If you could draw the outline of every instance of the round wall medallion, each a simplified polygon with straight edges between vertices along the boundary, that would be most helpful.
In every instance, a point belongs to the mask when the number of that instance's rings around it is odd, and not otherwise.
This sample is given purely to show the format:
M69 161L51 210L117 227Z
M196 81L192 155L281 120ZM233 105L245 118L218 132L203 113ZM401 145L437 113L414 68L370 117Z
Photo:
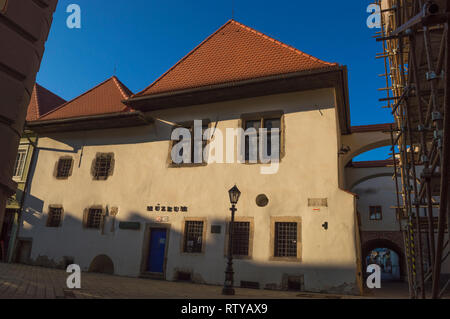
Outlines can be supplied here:
M268 205L269 201L268 197L264 194L261 194L256 197L256 204L260 207L264 207Z

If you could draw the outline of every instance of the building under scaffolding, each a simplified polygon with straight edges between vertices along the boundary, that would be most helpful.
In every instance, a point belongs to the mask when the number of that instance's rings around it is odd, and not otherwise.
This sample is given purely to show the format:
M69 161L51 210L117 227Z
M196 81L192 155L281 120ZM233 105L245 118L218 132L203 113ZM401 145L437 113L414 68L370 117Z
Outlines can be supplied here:
M383 52L376 56L385 60L385 69L386 87L381 89L387 92L387 97L382 99L392 111L398 127L392 127L392 145L393 157L397 159L394 169L397 188L398 213L404 218L402 225L405 243L408 268L408 276L411 298L439 298L449 286L448 278L442 277L442 265L449 256L449 233L448 224L450 209L448 202L450 195L449 181L450 177L450 123L448 70L449 66L449 47L448 26L450 1L442 0L431 1L415 0L383 0L376 2L381 8L381 30L376 34L377 41L382 42Z

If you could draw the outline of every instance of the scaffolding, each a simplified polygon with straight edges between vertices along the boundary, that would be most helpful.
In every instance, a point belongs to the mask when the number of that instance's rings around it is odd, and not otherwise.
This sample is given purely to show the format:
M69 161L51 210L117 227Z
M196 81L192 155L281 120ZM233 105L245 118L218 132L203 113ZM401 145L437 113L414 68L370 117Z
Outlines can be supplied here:
M392 153L394 160L394 175L397 191L397 213L401 221L401 229L404 235L405 251L407 263L410 298L431 298L436 299L442 297L449 285L449 281L445 282L442 274L442 265L448 257L449 244L449 218L450 206L447 201L450 196L450 122L448 69L449 65L449 45L448 28L450 1L396 0L376 0L381 9L381 30L375 36L376 40L382 43L383 52L376 56L384 60L385 73L380 75L386 79L386 87L379 90L387 92L387 97L379 100L387 103L386 108L391 108L397 126L392 128Z

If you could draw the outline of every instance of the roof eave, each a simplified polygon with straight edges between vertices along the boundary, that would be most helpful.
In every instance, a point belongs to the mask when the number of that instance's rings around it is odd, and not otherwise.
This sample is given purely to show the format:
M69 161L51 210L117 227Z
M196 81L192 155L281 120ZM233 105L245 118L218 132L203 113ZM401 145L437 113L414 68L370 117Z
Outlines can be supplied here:
M164 109L203 104L247 98L315 89L332 87L336 88L338 109L340 118L341 134L350 134L350 118L347 75L347 68L344 66L337 65L318 69L259 78L252 79L236 82L231 82L189 89L167 92L156 94L132 97L121 102L127 105L144 112ZM317 79L312 82L311 79Z
M87 116L50 120L44 120L28 122L27 121L25 129L38 133L43 133L64 132L86 130L90 130L105 129L125 127L145 125L152 123L152 120L139 111L125 113L123 112Z

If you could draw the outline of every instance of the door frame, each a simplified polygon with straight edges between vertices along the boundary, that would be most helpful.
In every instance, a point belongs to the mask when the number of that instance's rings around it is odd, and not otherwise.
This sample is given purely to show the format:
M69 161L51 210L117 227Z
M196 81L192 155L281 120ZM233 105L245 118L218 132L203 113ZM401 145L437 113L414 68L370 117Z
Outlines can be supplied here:
M171 224L159 223L147 223L145 227L144 241L143 244L141 266L141 277L156 279L161 279L166 280L166 273L167 259L169 243ZM151 235L152 229L166 229L166 238L164 254L163 267L163 273L156 273L147 271L148 261L150 250L150 245Z
M30 264L31 262L31 255L33 247L33 238L25 237L18 237L17 240L16 245L14 248L14 254L13 258L14 262L19 264L22 262L20 261L21 251L24 241L30 243L30 252L28 256L27 257L26 263L22 263L23 264Z

